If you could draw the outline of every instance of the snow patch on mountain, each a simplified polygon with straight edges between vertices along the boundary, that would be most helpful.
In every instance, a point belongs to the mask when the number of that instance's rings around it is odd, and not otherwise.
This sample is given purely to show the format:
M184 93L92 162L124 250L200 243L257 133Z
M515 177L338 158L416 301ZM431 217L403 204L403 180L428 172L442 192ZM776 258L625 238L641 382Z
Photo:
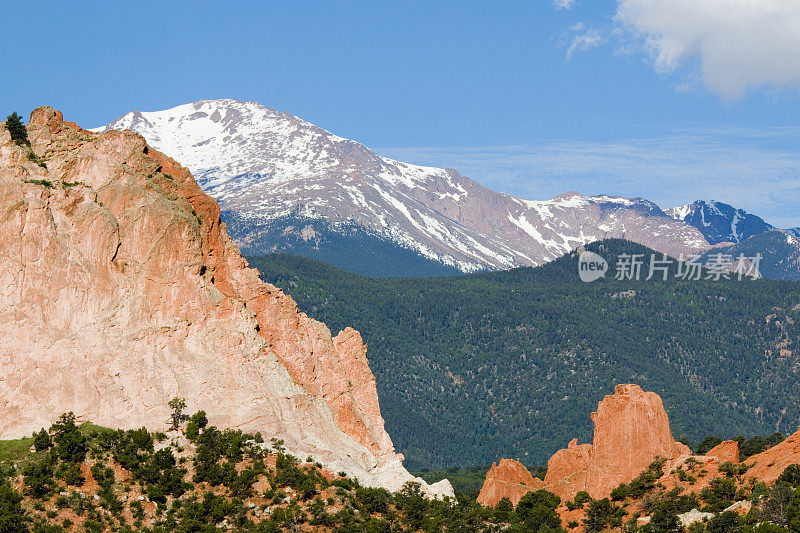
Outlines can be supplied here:
M605 195L588 197L572 191L544 201L528 200L493 191L451 169L415 165L382 157L355 141L342 138L294 116L255 103L232 100L205 100L161 111L128 113L101 129L131 129L143 135L150 144L189 167L203 189L218 200L225 215L238 217L233 237L246 252L260 249L257 242L265 224L288 217L322 220L333 230L353 224L431 259L467 271L542 264L596 239L608 237L626 238L674 255L707 249L708 243L701 231L664 213L650 201Z
M725 242L738 243L751 237L774 229L774 227L755 215L721 202L699 200L692 203L679 207L668 209L665 212L676 219L684 221L699 229L711 245Z

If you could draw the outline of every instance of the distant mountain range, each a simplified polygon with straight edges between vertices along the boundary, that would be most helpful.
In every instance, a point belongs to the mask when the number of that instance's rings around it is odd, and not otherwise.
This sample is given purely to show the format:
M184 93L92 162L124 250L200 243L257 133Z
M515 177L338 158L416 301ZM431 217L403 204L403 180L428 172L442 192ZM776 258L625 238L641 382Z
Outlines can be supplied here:
M664 211L646 199L601 195L588 197L572 191L544 201L527 200L489 189L451 169L418 166L382 157L360 143L336 136L299 118L255 103L232 100L205 100L155 112L132 111L98 130L128 129L141 133L150 144L189 167L203 189L219 201L229 232L246 254L289 252L311 257L357 273L376 276L438 275L542 265L584 244L606 238L624 238L674 256L696 254L723 243L740 244L752 237L776 229L758 217L722 203L701 201ZM795 263L779 258L771 273L779 277L791 277ZM797 238L788 244L790 256L798 251Z

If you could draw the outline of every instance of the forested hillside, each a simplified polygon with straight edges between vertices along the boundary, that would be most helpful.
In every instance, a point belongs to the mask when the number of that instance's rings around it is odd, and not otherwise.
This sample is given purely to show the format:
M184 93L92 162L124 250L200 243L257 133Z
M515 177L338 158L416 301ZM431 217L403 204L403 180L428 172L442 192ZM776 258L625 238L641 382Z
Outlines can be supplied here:
M616 281L611 278L583 284L578 279L576 253L541 267L445 278L372 279L351 274L315 261L281 254L249 259L267 281L282 287L296 299L302 311L326 322L334 332L349 325L359 329L369 346L368 356L375 375L387 429L411 470L487 464L500 457L516 457L529 466L544 464L549 456L575 436L585 443L591 438L591 423L586 414L619 383L633 382L662 396L676 438L685 438L695 444L708 434L724 437L796 431L800 417L800 379L797 342L800 318L800 283L768 281L675 281L673 268L668 281ZM612 278L616 255L626 252L650 254L648 249L626 241L612 240L588 246L610 260Z

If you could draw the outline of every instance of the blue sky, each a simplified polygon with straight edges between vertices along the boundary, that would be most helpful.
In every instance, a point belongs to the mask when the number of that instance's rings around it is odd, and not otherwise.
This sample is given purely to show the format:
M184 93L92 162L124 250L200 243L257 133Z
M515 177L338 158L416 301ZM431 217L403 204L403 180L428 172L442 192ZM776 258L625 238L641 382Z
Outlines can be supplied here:
M665 208L700 198L723 200L752 211L778 226L800 226L800 63L800 9L785 0L531 0L524 2L251 2L88 3L80 2L42 4L33 9L20 2L3 4L5 25L0 37L0 112L27 113L37 105L53 105L84 127L102 125L130 110L157 110L200 99L231 98L252 100L290 112L335 133L358 140L384 154L413 162L454 167L487 186L529 198L544 199L568 190L647 197Z

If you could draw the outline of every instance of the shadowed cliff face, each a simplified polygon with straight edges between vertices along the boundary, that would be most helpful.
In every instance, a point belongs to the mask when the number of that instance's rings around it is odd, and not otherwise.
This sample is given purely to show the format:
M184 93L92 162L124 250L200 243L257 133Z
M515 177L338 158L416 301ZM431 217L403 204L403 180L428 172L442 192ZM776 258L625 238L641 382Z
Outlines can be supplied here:
M368 483L395 489L412 477L403 469L380 414L374 379L360 334L349 327L334 338L326 326L299 312L293 300L278 289L259 280L257 271L248 268L220 222L218 204L203 193L187 170L147 145L142 137L129 131L89 132L63 120L51 107L34 110L28 129L32 150L13 143L7 130L0 127L0 215L4 229L0 246L0 437L18 437L50 424L60 413L72 410L82 418L107 426L164 428L168 414L167 400L176 396L187 397L190 410L205 409L214 425L257 431L285 440L288 449L311 454L333 467L348 471Z

